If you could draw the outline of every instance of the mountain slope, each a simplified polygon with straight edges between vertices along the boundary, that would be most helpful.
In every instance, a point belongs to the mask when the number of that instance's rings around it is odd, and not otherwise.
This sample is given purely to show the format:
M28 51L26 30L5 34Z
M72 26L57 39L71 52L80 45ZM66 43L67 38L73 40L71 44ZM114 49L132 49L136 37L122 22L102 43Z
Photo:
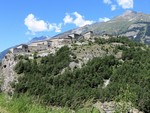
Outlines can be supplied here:
M9 48L5 50L0 53L0 62L8 52L10 48Z
M30 43L43 40L47 39L47 37L46 36L42 36L40 37L35 37L31 39L29 43Z
M83 27L82 27L67 31L67 32L59 34L59 35L53 37L56 38L63 37L69 34L74 33L84 34L84 33L89 31L93 31L95 35L105 35L103 34L117 35L126 36L135 41L136 41L148 44L150 43L150 14L146 14L129 10L128 10L122 14L116 17L107 22L98 22L91 25L87 25Z
M150 43L150 15L142 13L138 13L134 11L129 11L131 10L127 11L121 15L112 19L113 20L107 21L109 22L98 23L88 26L83 27L83 31L85 31L85 28L88 32L90 30L94 32L95 35L111 34L112 35L123 35L128 37L136 41L146 43Z

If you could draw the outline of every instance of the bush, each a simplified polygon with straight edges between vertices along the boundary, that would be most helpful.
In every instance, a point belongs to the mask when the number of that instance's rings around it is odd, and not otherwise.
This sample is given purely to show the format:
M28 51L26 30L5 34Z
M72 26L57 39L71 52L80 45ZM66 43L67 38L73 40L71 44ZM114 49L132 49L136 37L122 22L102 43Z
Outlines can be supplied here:
M23 62L22 60L17 64L15 69L18 74L22 73L25 75L19 78L19 82L15 88L16 93L24 93L28 92L28 94L35 96L39 98L43 104L49 105L62 106L67 106L73 109L77 109L78 108L83 107L84 102L89 101L87 100L93 99L93 101L101 100L102 101L110 101L115 100L119 95L123 101L125 101L123 96L131 96L129 99L133 104L146 113L150 112L150 106L149 108L150 98L150 89L149 91L150 85L149 83L150 79L150 70L149 72L150 64L150 49L146 47L144 51L140 48L145 46L136 44L125 38L116 38L107 40L107 43L114 42L120 42L126 45L118 46L118 50L123 52L122 58L120 58L124 60L123 64L118 62L120 61L113 56L97 57L91 60L85 65L80 69L79 68L72 70L74 71L68 70L61 74L60 74L64 68L68 67L71 60L70 57L71 52L69 48L65 46L58 50L55 55L50 55L41 59L41 60L38 64L37 61L39 59L30 60L27 62ZM103 88L104 83L103 79L110 79L110 82L106 88ZM123 91L128 91L132 94L125 95Z

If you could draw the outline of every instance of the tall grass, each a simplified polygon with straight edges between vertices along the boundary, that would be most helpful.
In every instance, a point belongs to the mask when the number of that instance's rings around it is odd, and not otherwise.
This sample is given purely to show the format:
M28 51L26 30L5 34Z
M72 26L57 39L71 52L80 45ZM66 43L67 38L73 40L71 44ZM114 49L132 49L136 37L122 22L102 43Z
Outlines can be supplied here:
M6 113L71 113L71 110L70 110L66 108L48 107L44 106L43 106L39 104L32 101L31 102L31 98L30 98L25 95L21 96L17 98L16 97L12 99L9 99L6 95L2 94L0 94L0 113L3 111L1 110L6 111L8 112Z
M15 97L11 99L9 97L2 93L0 93L0 113L99 113L99 111L94 108L90 107L92 108L86 108L80 109L76 111L71 110L67 108L56 107L48 106L44 106L36 102L32 101L33 100L29 97L25 95L19 96L20 97Z

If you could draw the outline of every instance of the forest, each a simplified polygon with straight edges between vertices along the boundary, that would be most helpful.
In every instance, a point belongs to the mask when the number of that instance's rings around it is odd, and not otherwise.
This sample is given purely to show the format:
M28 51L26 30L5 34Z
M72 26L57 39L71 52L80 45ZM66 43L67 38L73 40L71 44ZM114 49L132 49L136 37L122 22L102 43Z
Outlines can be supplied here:
M95 39L95 43L100 45L105 44L110 44L115 42L124 44L116 46L116 51L122 51L122 57L118 59L113 55L107 55L104 57L96 57L89 61L80 68L76 68L72 71L69 67L69 63L73 60L70 56L72 54L72 50L69 47L65 46L59 49L55 54L51 54L46 57L39 58L35 56L33 60L29 59L25 57L19 57L15 59L19 61L15 67L15 70L19 77L19 83L15 84L12 84L12 87L15 88L15 93L18 97L23 94L27 94L32 96L39 100L39 102L45 105L59 106L63 107L67 106L71 109L75 109L82 108L86 102L92 99L93 103L99 100L99 101L103 102L108 101L121 101L132 102L134 106L135 106L140 110L146 113L150 113L150 54L150 50L149 46L136 42L134 42L129 39L125 37L118 37L107 39L103 39L96 37ZM104 80L110 80L109 86L104 87ZM62 70L66 70L63 72L62 74Z

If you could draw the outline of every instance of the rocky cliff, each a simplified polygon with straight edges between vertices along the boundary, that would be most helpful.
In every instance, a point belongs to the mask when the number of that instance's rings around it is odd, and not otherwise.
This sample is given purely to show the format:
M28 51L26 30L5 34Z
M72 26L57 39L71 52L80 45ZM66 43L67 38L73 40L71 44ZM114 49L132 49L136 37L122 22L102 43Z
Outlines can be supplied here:
M3 59L1 65L1 72L0 76L1 80L1 90L5 92L8 92L11 96L13 92L13 89L11 85L12 83L17 82L17 76L14 71L14 69L13 71L15 65L16 65L17 62L15 60L15 56L11 53L7 53Z

